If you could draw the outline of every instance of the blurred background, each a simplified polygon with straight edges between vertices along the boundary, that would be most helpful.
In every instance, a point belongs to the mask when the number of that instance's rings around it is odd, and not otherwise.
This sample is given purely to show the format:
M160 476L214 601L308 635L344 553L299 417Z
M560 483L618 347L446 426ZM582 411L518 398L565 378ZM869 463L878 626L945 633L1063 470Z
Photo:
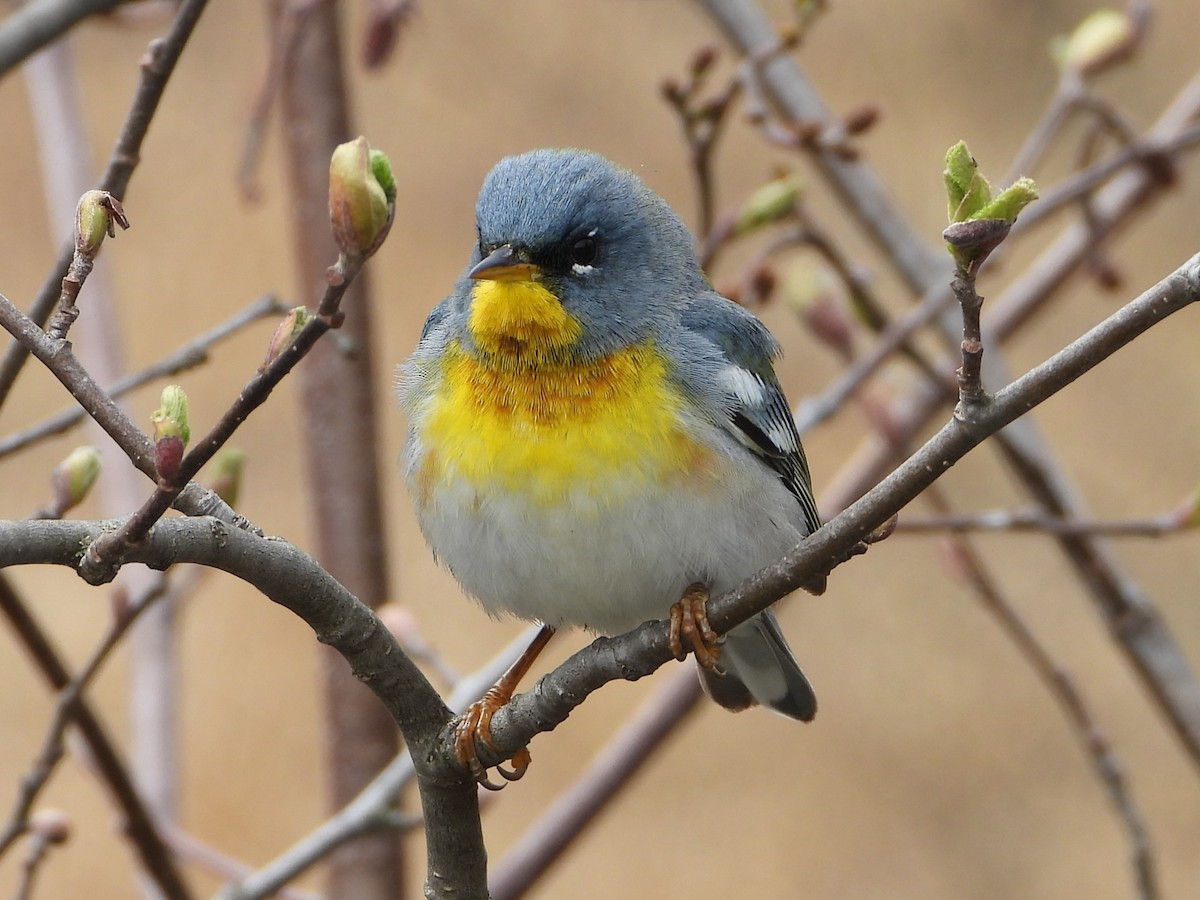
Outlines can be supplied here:
M821 700L820 716L807 728L759 711L732 716L706 703L531 894L536 897L1123 898L1135 894L1126 837L1078 742L1047 691L949 566L938 538L898 535L836 572L825 597L794 596L779 617ZM417 533L397 463L405 426L390 397L391 367L411 352L426 314L451 286L473 243L473 200L486 170L502 155L538 146L589 146L634 169L693 223L697 206L677 122L659 93L663 77L682 74L695 48L720 39L705 16L684 0L512 0L420 2L392 63L369 75L356 62L362 10L346 3L345 29L356 130L390 155L398 183L397 223L370 267L376 299L379 400L393 597L413 610L430 642L460 671L477 668L522 626L489 620L437 566ZM268 137L260 202L247 204L234 183L250 102L266 66L266 24L259 4L213 2L167 90L124 207L133 225L101 257L114 283L128 367L138 369L267 292L294 299L278 135ZM866 2L833 2L798 52L801 63L836 112L875 103L884 117L859 145L915 227L935 245L946 222L941 160L947 147L964 137L986 172L999 178L1051 96L1058 75L1047 47L1093 8L1085 2ZM264 864L323 818L317 644L304 624L237 581L214 572L183 613L182 827L250 865ZM1145 816L1166 897L1200 897L1200 780L1054 547L1037 535L997 535L977 539L1003 589L1090 701ZM1194 312L1185 311L1040 408L1033 416L1101 518L1149 516L1171 508L1196 486L1200 443L1200 372ZM1112 245L1124 282L1114 294L1080 278L1005 353L1014 372L1026 370L1183 262L1197 249L1195 165L1185 165L1180 187ZM19 71L0 80L0 291L24 308L38 289L64 236L49 225L27 90ZM494 863L656 685L656 677L599 691L556 731L534 740L531 772L488 806L483 827ZM78 764L64 764L43 799L71 817L74 835L46 864L38 897L120 898L134 894L129 861L104 792ZM296 450L298 391L290 381L236 435L249 458L241 510L260 527L307 547L304 489L322 473L302 470ZM75 31L71 42L96 159L106 158L137 82L137 60L165 24L119 25L96 20ZM1103 79L1099 89L1144 129L1193 74L1200 8L1189 0L1163 0L1142 56ZM1158 605L1195 666L1200 667L1199 560L1195 535L1118 542L1120 561ZM38 751L53 701L17 643L0 633L0 811ZM74 665L86 658L111 616L106 596L64 570L22 569L11 574ZM258 365L274 324L265 321L219 347L210 365L182 376L195 429L207 430ZM718 154L718 204L731 209L781 165L805 168L735 119ZM761 311L787 350L779 373L793 403L822 389L839 367L782 303ZM0 465L0 517L22 517L47 500L49 469L83 438L78 430ZM986 447L942 479L962 510L1023 505L1020 491ZM809 209L856 254L894 311L911 301L812 175ZM869 429L853 408L805 438L818 495ZM70 403L59 384L31 365L1 415L3 434L22 429ZM127 733L128 660L123 650L104 671L91 694L114 734ZM995 297L1029 255L1015 254L980 280L982 294ZM575 633L556 640L540 663L550 667L589 638ZM1066 170L1074 150L1060 151L1038 179L1045 188ZM410 841L412 895L418 897L424 849ZM0 865L0 895L15 890L17 854ZM160 384L132 398L147 424ZM220 882L192 865L191 881L203 894ZM791 14L783 2L768 5L781 22ZM715 278L737 275L735 255ZM95 500L76 514L99 515Z

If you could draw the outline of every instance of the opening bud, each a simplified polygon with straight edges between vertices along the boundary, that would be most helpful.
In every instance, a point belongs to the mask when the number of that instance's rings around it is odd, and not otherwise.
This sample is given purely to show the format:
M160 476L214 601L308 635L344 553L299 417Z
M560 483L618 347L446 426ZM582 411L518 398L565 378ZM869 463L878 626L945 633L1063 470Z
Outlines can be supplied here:
M329 206L334 237L342 251L349 255L368 257L375 251L386 236L394 209L395 183L387 156L379 151L372 151L365 138L361 137L340 145L334 150L330 161Z
M945 159L946 167L943 174L947 193L949 222L954 223L976 218L979 210L991 200L991 186L981 172L965 141L960 141L947 151Z
M178 437L185 446L190 440L190 428L188 420L188 399L179 385L169 385L163 389L160 399L160 408L152 413L151 420L154 427L154 441L167 437Z
M75 234L75 247L77 252L86 256L94 256L98 251L106 236L115 236L115 228L118 224L123 230L129 228L129 222L119 201L108 192L97 190L90 190L83 194L77 206Z

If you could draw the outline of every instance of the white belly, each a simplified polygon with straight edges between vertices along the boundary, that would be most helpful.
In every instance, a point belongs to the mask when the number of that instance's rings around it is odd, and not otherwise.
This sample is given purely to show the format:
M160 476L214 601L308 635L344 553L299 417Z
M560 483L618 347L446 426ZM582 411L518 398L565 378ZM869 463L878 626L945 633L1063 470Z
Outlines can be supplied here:
M550 507L518 492L482 491L463 482L441 484L417 504L418 519L426 538L462 586L493 615L509 614L558 626L573 625L608 634L624 632L646 620L664 618L691 582L703 582L716 594L731 587L793 548L803 538L800 507L776 476L740 447L729 446L726 450L747 455L736 465L726 464L702 485L644 484L633 490L582 493L571 502ZM410 473L419 467L420 451L410 454Z

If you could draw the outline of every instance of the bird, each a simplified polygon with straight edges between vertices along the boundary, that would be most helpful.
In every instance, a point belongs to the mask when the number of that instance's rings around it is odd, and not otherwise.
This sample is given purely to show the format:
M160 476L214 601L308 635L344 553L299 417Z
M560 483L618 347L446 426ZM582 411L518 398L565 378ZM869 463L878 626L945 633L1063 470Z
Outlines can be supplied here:
M483 786L497 789L478 760L477 739L489 744L491 715L506 702L554 630L575 626L609 636L654 619L671 619L671 649L680 659L693 648L705 690L719 704L734 711L758 704L798 721L811 721L816 713L816 698L770 609L718 637L707 624L705 602L783 556L821 525L805 454L774 366L781 347L757 316L716 292L698 262L692 235L678 214L634 173L589 150L539 149L501 159L485 178L479 195L471 256L449 295L431 311L412 355L398 369L397 392L408 421L402 467L421 532L441 565L493 616L510 615L544 624L528 652L460 721L455 753ZM513 781L529 766L525 749L500 774ZM824 578L808 587L820 594Z

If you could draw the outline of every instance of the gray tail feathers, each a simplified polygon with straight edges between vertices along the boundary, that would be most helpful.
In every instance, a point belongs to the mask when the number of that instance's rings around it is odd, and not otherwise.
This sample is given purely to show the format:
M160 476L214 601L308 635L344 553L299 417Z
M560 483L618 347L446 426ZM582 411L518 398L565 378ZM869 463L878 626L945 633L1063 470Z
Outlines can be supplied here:
M735 628L726 635L719 666L723 673L700 669L702 685L715 702L731 710L739 710L760 704L786 716L803 721L812 721L816 712L816 699L812 688L793 655L773 614L768 610Z

